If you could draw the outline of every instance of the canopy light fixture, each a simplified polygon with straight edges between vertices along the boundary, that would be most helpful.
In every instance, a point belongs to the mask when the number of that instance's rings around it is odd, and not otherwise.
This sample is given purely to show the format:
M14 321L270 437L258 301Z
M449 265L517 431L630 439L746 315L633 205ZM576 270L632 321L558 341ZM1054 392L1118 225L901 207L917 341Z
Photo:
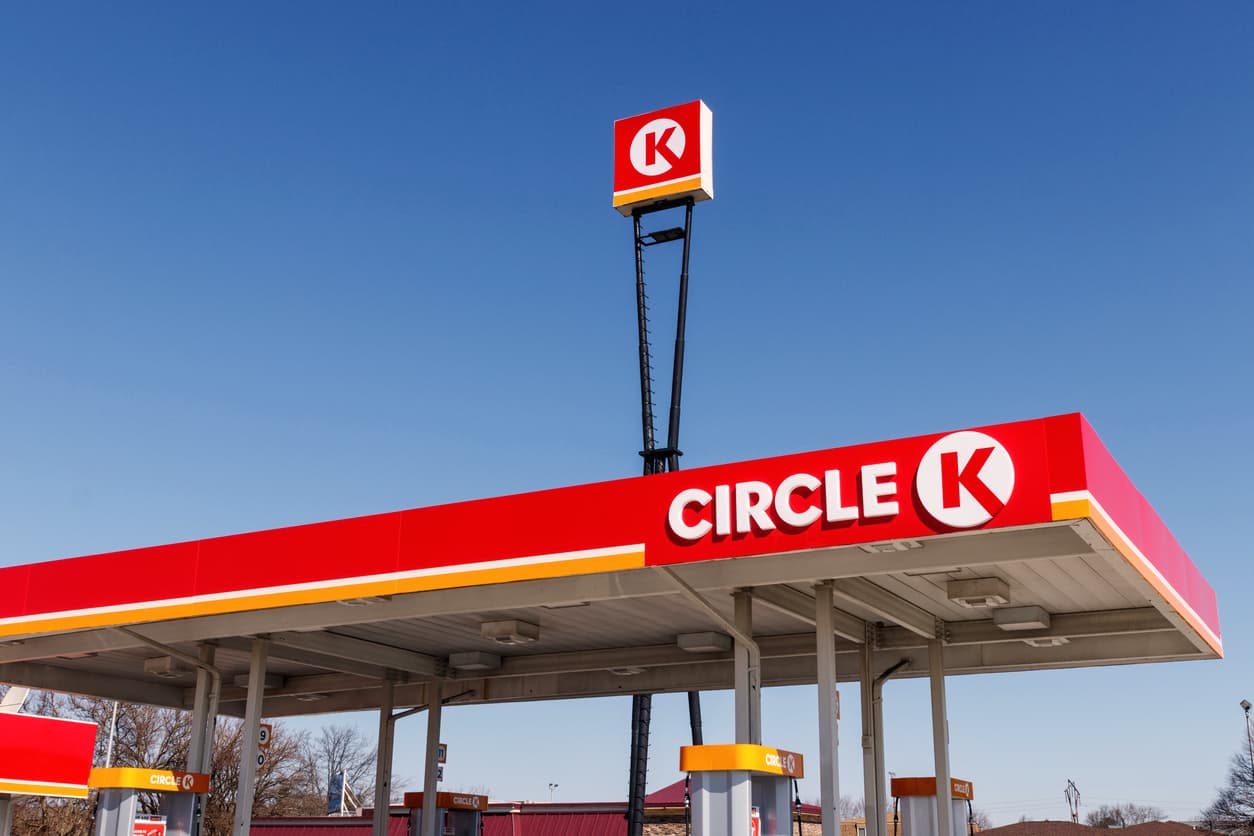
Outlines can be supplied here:
M628 666L606 669L611 673L617 676L632 676L641 674L645 672L645 667Z
M191 672L191 671L178 660L170 656L164 656L144 660L144 671L154 676L165 679L175 679Z
M450 654L448 661L450 667L462 671L497 670L501 665L501 657L496 654L478 651L468 651Z
M590 606L590 601L575 601L573 602L546 604L542 605L543 608L552 610L585 607Z
M682 634L677 635L677 644L680 649L693 653L703 653L726 652L732 648L732 640L730 636L719 632L708 631Z
M923 544L919 541L915 540L895 540L883 542L859 545L860 549L870 554L879 554L901 552L923 548Z
M947 585L947 593L949 600L964 608L989 608L1009 603L1009 588L1007 582L997 577L950 580Z
M481 624L481 637L503 645L510 646L529 644L538 640L540 635L539 625L533 623L517 620L506 620L502 621L486 622Z
M272 689L282 687L285 681L285 677L279 674L267 673L263 678L263 689ZM250 676L247 672L234 676L233 683L236 687L245 688L249 687Z
M368 596L337 600L337 603L346 606L365 606L390 601L392 596L388 595L380 595L378 596Z
M993 610L993 620L996 627L1007 631L1048 629L1051 623L1050 614L1039 606L1019 606L1015 607L1004 607Z
M310 693L308 694L302 694L295 697L296 700L302 702L315 702L325 700L327 695L319 693Z
M1068 638L1056 636L1054 637L1030 638L1021 640L1030 647L1042 648L1057 647L1070 643Z

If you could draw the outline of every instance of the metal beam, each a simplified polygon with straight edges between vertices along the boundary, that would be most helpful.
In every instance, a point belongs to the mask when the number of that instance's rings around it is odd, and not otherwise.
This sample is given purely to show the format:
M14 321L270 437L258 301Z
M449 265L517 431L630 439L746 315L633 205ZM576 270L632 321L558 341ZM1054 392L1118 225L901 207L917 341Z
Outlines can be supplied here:
M296 647L271 645L269 656L272 660L280 660L293 662L315 668L379 680L389 677L388 669L382 666L311 651ZM239 652L250 653L251 639L230 637L215 640L219 647ZM405 674L400 672L398 681L403 681Z
M658 667L636 675L620 676L605 670L481 679L450 680L448 691L472 690L459 704L476 704L581 697L627 695L641 691L674 693L695 690L727 690L733 685L732 664L728 659L704 664ZM984 646L971 645L943 648L946 675L971 674L1207 658L1184 636L1167 632L1077 639L1057 647L1030 647L1021 642ZM327 695L326 699L307 703L294 696L266 697L265 716L291 716L376 708L379 704L379 686ZM816 680L815 655L807 654L762 659L762 682L768 686L813 684ZM928 676L927 646L873 652L873 668L879 671L906 657L911 667L899 675L902 679ZM853 682L859 677L859 647L851 646L836 652L838 682ZM424 705L427 701L423 683L411 683L395 686L396 707ZM241 702L224 703L223 713L238 715L244 710Z
M270 640L280 647L289 647L343 659L352 660L395 670L431 677L445 675L448 666L435 657L416 652L329 632L283 632L270 634Z
M833 593L835 597L854 603L921 636L929 639L935 636L936 618L929 612L907 601L864 578L845 578L833 582Z
M1175 631L1175 627L1153 606L1132 609L1056 614L1052 616L1050 628L1040 630L1008 631L996 627L991 619L972 621L954 621L946 623L947 645L1018 643L1026 639L1054 637L1072 638L1127 634ZM920 635L906 630L881 627L879 643L881 648L922 646Z
M816 621L815 599L787 585L778 585L754 588L755 599L763 605L777 611L794 617L810 625L815 625ZM832 608L831 621L834 634L854 643L863 641L866 623L861 619L840 609Z
M10 663L0 665L0 682L45 690L184 709L184 688L152 681L112 676L35 663Z

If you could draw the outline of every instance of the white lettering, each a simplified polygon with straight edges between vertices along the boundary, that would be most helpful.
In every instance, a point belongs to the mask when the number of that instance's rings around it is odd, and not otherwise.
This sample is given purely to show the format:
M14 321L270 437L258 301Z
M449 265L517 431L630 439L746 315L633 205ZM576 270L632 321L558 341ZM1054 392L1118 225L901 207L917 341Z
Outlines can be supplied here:
M813 494L822 484L818 478L806 473L799 473L787 477L781 482L776 492L774 503L776 515L783 524L796 528L805 528L817 521L822 514L822 509L813 504L802 511L795 510L791 500L798 489L804 489Z
M715 509L714 530L716 535L725 537L731 535L731 487L727 485L719 485L715 487L714 497Z
M862 504L863 518L871 518L890 517L899 514L899 504L895 501L886 501L886 497L895 497L897 493L896 481L880 481L896 477L896 463L888 462L863 466L861 472Z
M690 488L682 491L672 500L668 514L668 521L670 529L677 537L691 541L695 541L706 535L714 526L707 520L701 520L690 526L684 519L685 511L691 506L695 506L699 509L703 509L710 504L713 499L709 493L697 488Z
M772 491L770 486L760 481L739 482L735 486L735 506L736 534L748 534L752 532L751 523L756 524L761 531L775 530L776 526L767 513L772 501Z
M840 470L835 469L824 472L824 500L827 522L833 523L851 521L858 519L859 510L857 504L846 506L841 505L841 493Z
M828 523L845 523L896 516L900 511L897 478L898 467L895 461L863 465L857 475L860 496L847 505L842 496L841 470L824 470L822 478L804 472L788 475L774 488L766 482L752 480L714 486L712 493L702 488L688 488L680 491L671 502L667 518L671 532L680 539L695 542L712 533L717 537L741 536L773 531L780 525L796 530L809 528L822 519Z

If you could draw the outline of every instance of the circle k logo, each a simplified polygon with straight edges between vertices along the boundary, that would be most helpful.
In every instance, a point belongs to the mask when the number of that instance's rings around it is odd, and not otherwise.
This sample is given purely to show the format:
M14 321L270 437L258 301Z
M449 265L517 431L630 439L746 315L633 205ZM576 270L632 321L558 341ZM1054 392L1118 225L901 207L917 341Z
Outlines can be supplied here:
M926 511L938 522L952 528L971 528L985 524L998 514L1009 500L1014 489L1015 473L1012 460L1004 446L986 434L973 431L963 431L947 435L935 442L923 456L917 472L915 485L918 498Z
M686 146L686 137L683 128L674 120L667 118L658 118L647 123L634 135L629 148L629 157L632 165L640 174L651 177L666 173L679 163Z
M181 779L181 783L183 791L189 791L194 787L195 777L191 774L184 774Z

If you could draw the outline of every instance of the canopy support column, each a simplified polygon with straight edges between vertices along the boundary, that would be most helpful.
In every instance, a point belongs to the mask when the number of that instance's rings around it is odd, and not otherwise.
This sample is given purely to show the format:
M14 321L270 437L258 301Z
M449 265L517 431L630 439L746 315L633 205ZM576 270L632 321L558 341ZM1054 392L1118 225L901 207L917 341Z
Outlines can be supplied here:
M392 715L394 703L394 687L391 679L386 679L382 682L377 747L377 755L374 794L374 818L372 824L372 836L388 836L394 736L395 726Z
M443 680L435 679L426 684L428 708L426 745L423 806L420 836L439 836L441 829L436 819L437 781L439 768L438 757L443 695Z
M239 766L239 779L233 832L235 836L249 836L251 828L251 819L256 787L259 724L263 705L267 660L267 643L265 639L254 638L252 644L246 701L246 706Z
M944 639L937 638L930 641L928 646L931 693L931 705L934 748L937 814L939 836L950 836L953 832L951 798L951 782L948 741L948 726L944 674Z
M734 655L735 697L735 739L737 743L761 744L760 681L760 656L755 645L742 641L737 637ZM734 613L736 630L743 636L752 636L752 589L737 589L734 594Z
M10 836L11 832L13 812L12 800L11 796L4 794L0 794L0 836Z
M830 580L815 585L816 617L816 647L820 760L821 830L822 836L839 836L839 803L838 721L837 712L835 643L832 586Z

